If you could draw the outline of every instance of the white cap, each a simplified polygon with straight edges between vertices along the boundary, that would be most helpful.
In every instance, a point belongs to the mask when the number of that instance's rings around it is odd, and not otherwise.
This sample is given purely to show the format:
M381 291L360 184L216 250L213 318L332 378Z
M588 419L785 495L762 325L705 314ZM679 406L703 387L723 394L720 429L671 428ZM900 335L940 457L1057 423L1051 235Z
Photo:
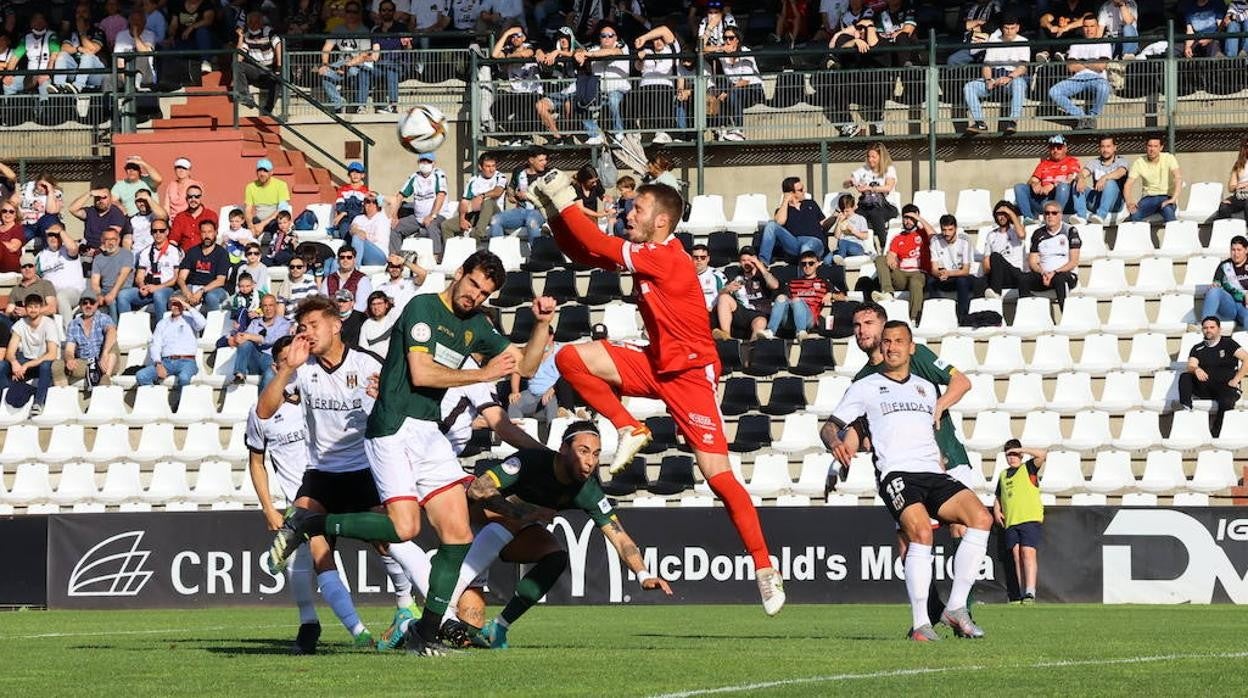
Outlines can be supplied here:
M189 159L182 157L184 158L179 158L174 161L173 166L176 168L182 167L181 168L191 169L191 162Z

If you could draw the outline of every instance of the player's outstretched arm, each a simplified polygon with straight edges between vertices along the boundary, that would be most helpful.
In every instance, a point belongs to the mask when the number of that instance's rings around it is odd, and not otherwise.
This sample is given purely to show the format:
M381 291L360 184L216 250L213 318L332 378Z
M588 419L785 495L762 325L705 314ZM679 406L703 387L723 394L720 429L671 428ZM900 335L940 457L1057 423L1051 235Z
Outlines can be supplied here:
M502 516L524 522L539 522L548 520L551 516L550 510L515 498L504 497L499 490L491 473L488 472L476 478L469 488L467 494L470 501L478 502L486 509Z
M960 401L965 394L971 389L972 385L968 377L960 372L954 372L950 378L949 384L935 404L934 421L938 426L945 412Z
M452 369L437 363L431 353L420 351L409 351L407 355L410 382L414 388L446 389L471 385L476 383L497 381L515 371L520 359L520 350L511 347L491 359L485 366L477 369Z
M558 170L550 170L530 186L531 198L544 214L560 249L576 262L609 269L624 265L623 247L628 243L616 237L603 234L598 225L576 207L576 192L571 178L565 173Z
M547 296L542 296L534 299L532 306L535 322L519 363L519 374L530 379L537 371L545 357L545 352L550 334L550 328L557 302L554 298Z
M659 589L669 596L674 594L666 581L649 573L646 567L638 546L625 531L617 519L613 518L610 522L600 527L603 533L616 550L620 557L634 573L643 589L650 590Z
M510 420L505 411L500 405L492 405L481 412L481 415L488 427L498 435L501 441L519 449L538 449L545 448L544 444L538 441Z

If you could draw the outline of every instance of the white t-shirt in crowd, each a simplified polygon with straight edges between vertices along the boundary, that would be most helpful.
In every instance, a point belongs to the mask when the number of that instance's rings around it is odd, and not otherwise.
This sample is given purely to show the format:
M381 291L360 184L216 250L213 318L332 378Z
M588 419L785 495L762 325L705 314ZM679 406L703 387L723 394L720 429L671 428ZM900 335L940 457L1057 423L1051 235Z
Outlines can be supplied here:
M630 84L628 78L630 74L630 61L628 55L629 51L626 45L618 44L617 48L623 53L610 60L591 61L591 72L601 78L601 91L606 92L626 92L630 90ZM587 53L592 55L603 50L600 46L594 46L587 49Z
M985 49L983 63L992 66L996 72L1011 71L1017 68L1021 64L1030 62L1031 52L1026 38L1021 35L1017 35L1012 42L1006 42L999 29L991 35L988 43L1015 43L1019 46L1002 46Z
M985 246L985 254L989 256L994 253L999 254L1014 267L1020 270L1026 270L1025 261L1024 241L1019 233L1011 224L1005 232L998 228L991 230L987 235Z
M367 240L383 251L388 253L390 244L391 230L391 224L390 217L383 211L379 211L371 218L363 214L358 214L352 221L351 226L362 228L366 232Z
M1112 46L1107 43L1097 43L1093 44L1073 44L1067 53L1068 60L1074 62L1096 62L1107 61L1112 58ZM1106 78L1106 70L1096 71L1086 67L1072 77L1095 77Z
M51 283L57 291L66 290L76 290L80 292L85 290L86 279L82 271L82 266L78 257L69 257L68 253L62 248L55 251L45 248L36 255L36 262L40 277Z

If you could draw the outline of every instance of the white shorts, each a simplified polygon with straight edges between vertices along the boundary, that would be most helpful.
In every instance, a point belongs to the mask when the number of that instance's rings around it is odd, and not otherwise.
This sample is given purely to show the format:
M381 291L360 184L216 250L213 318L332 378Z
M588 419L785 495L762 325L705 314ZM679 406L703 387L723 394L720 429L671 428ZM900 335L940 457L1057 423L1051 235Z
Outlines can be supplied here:
M435 495L446 489L471 483L475 478L465 475L450 444L435 422L415 419L408 417L394 435L365 439L365 450L382 504L405 499L418 501L422 506Z

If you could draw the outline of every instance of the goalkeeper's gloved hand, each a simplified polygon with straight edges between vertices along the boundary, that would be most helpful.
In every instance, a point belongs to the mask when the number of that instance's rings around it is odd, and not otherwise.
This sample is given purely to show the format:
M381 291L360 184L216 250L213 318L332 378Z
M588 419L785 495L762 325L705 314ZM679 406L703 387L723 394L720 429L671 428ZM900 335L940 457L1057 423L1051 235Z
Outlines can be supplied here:
M576 199L576 193L572 178L563 171L553 169L548 171L534 183L530 185L529 191L534 202L548 220L557 216L561 211L574 203Z

